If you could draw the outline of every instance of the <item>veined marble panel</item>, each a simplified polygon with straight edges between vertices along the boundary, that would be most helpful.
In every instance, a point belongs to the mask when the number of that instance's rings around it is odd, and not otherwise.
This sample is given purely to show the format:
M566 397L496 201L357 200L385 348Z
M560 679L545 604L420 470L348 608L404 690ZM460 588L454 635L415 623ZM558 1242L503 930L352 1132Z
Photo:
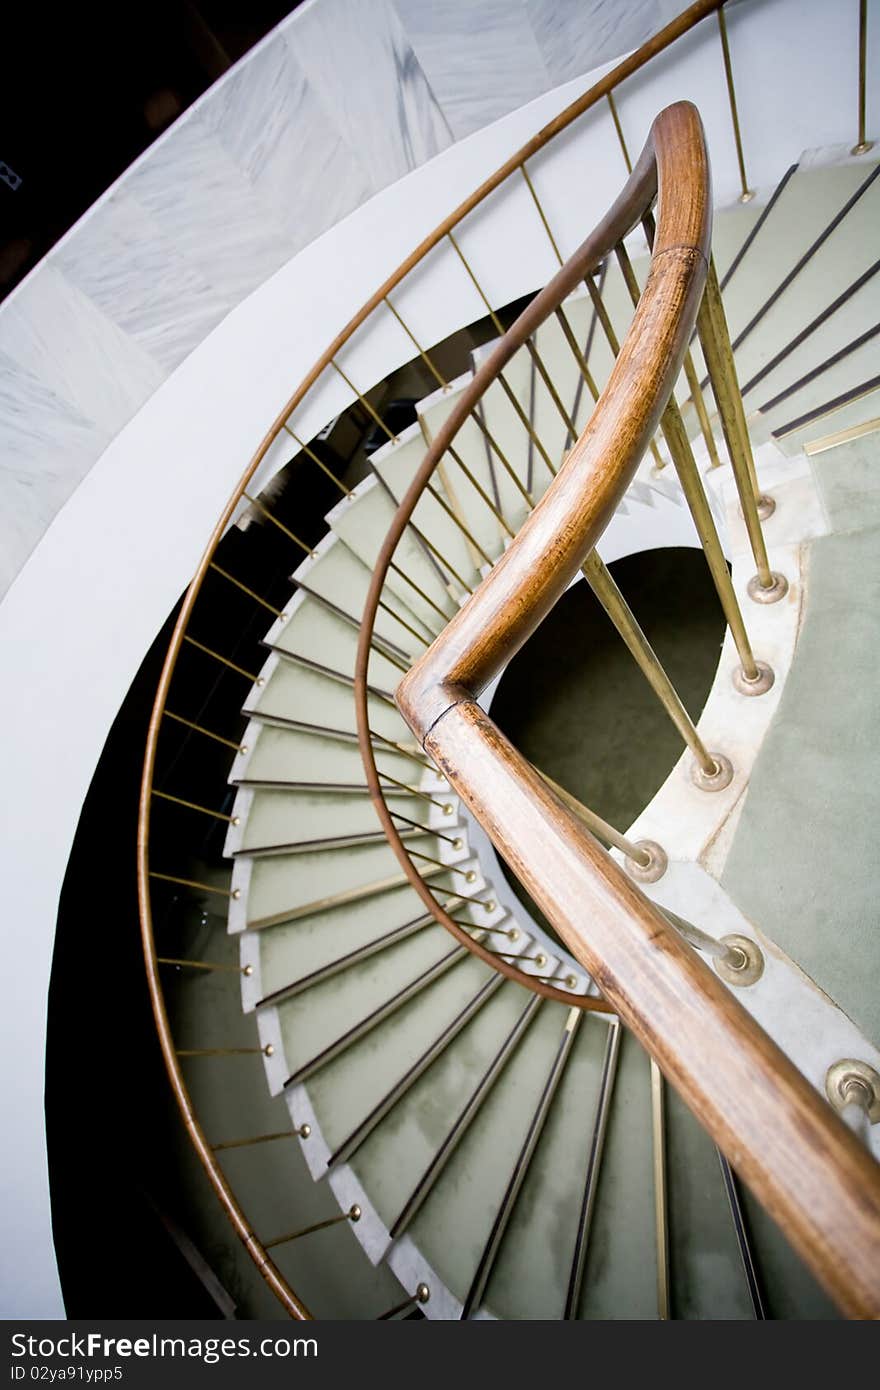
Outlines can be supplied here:
M300 67L334 117L346 145L356 154L367 173L372 191L377 191L427 161L453 142L449 127L391 0L310 0L293 14L282 31Z
M393 0L408 37L456 139L460 139L530 101L553 85L523 0L430 0ZM548 8L555 9L554 0L549 0Z
M183 266L191 274L190 293L177 303L175 318L193 319L212 328L229 310L276 271L289 257L289 239L280 221L269 212L211 130L205 111L198 109L172 129L172 137L163 139L125 177L124 192L145 222L155 228L150 251L171 267ZM187 347L187 351L200 340L197 336Z
M676 0L672 11L667 0L628 0L624 5L618 0L523 0L537 43L550 76L549 86L569 80L636 48L685 7Z
M72 405L58 397L36 376L0 350L0 494L2 498L2 544L0 548L0 596L4 594L58 510L70 496L108 442L110 435L80 414Z
M93 210L85 234L68 238L52 255L51 259L74 284L146 352L155 363L162 380L207 334L232 303L225 295L218 295L199 265L185 260L158 222L123 184Z
M346 145L332 108L326 105L319 88L305 76L291 49L291 35L279 31L258 47L217 89L203 110L206 123L271 214L285 230L289 255L296 252L363 202L373 191L358 153Z
M70 403L80 417L93 423L104 442L118 432L162 381L164 375L151 358L50 260L42 264L11 297L0 316L0 352L44 386L58 401Z

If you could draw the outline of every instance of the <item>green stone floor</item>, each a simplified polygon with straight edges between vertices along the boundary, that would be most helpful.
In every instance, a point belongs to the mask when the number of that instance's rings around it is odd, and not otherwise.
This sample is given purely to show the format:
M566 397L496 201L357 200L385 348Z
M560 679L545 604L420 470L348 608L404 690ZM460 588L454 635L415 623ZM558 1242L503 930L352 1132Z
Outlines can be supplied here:
M761 751L722 884L746 914L803 967L875 1043L880 1042L880 996L876 951L880 916L874 877L877 865L876 834L880 813L876 735L880 719L876 657L880 644L880 434L873 434L814 457L813 462L832 531L810 547L805 616L796 656L778 712Z

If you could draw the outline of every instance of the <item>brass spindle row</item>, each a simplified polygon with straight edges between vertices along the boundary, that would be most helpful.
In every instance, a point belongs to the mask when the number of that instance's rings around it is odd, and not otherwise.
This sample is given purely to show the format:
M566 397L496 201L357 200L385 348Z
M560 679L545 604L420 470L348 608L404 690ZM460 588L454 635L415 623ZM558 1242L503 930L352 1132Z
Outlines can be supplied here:
M785 593L785 579L771 571L760 525L760 497L717 279L711 265L698 328L757 570L750 589L753 598L770 602ZM673 399L663 418L663 431L704 546L740 658L743 681L758 688L762 666L754 660L680 414ZM594 554L585 562L584 573L707 778L718 777L721 763L704 745L669 680L602 561ZM658 1303L662 1317L669 1313L662 1080L652 1064L655 1128L655 1171L658 1199L658 1249L663 1250L663 1270L658 1272ZM557 786L556 791L604 841L621 851L641 871L657 868L656 849L627 839ZM743 202L755 196L748 185L725 16L721 7L716 12ZM443 492L431 487L432 495L462 532L477 569L493 561L470 532L447 468L437 470ZM525 348L566 430L565 451L577 436L577 407L567 410L533 341ZM867 4L860 0L857 155L873 148L866 136L865 92ZM683 367L712 468L720 464L708 412L689 353ZM540 439L531 419L502 373L498 383L527 434L530 460L535 449L553 476L558 466ZM410 530L457 602L449 574L465 595L473 589L411 522ZM470 413L492 451L531 509L531 478L526 486L476 409ZM598 387L561 305L555 316L593 400L598 399ZM156 956L157 964L182 969L250 974L253 967L208 960ZM360 1220L360 1207L352 1206L345 1212L266 1241L267 1250L336 1224ZM302 1123L297 1129L223 1141L210 1147L217 1153L292 1137L309 1138L310 1126ZM513 534L496 495L494 502L452 447L448 453L508 537ZM150 869L149 879L235 900L240 891ZM438 386L446 391L450 385L386 294L383 303L400 325ZM242 491L244 500L308 556L315 552L258 497ZM180 1058L273 1055L272 1044L261 1047L193 1048L176 1050ZM282 426L304 455L347 497L352 491L287 422ZM166 708L165 717L240 754L248 751L241 743ZM183 632L183 641L259 688L264 679ZM335 359L329 363L354 394L364 411L392 442L397 437ZM620 350L611 321L591 276L585 277L595 316L615 354ZM238 818L154 788L151 796L235 826ZM208 567L278 619L285 614L212 559ZM562 255L526 164L518 165L559 265ZM503 327L451 230L446 234L500 334ZM390 567L445 624L449 615L398 564ZM381 1316L395 1319L429 1298L429 1288L421 1283L413 1294ZM627 170L633 167L613 93L605 96ZM388 783L451 814L452 806L382 773ZM436 870L475 880L475 872L417 854ZM462 894L456 898L494 912L496 904ZM496 927L487 930L515 941L517 928ZM425 639L390 608L386 609L422 644ZM433 829L429 832L460 849L462 840ZM622 245L618 254L625 278L633 279ZM653 441L650 446L658 469L666 464ZM421 823L395 813L401 823L426 829ZM544 955L522 958L540 967Z

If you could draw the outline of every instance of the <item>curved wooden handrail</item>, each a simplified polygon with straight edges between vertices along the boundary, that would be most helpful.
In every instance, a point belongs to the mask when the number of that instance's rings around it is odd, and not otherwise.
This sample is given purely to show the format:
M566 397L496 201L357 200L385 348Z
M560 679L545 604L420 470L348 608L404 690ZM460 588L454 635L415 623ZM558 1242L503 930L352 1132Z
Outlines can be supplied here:
M309 1317L307 1309L287 1283L251 1229L198 1122L175 1051L157 967L149 881L150 807L157 743L172 679L190 619L213 557L251 480L293 413L320 378L333 358L385 299L440 242L509 177L579 118L708 16L721 9L726 0L697 0L571 103L495 171L430 233L407 257L344 326L282 406L250 460L211 533L180 608L162 668L147 737L140 801L137 852L139 914L149 990L162 1055L183 1120L202 1164L229 1219L266 1280L288 1313L295 1318ZM572 1001L572 996L548 986L536 986L550 997ZM497 967L521 980L521 974L485 952ZM609 1008L603 1001L590 1001L587 1007ZM456 934L461 930L449 920L445 924ZM432 898L431 909L441 915Z
M707 269L710 206L708 168L698 115L684 102L660 114L627 187L601 225L520 319L480 370L437 436L401 504L377 564L365 610L356 673L361 749L379 815L389 829L366 727L366 680L370 635L387 564L431 473L466 415L509 356L593 262L609 252L658 194L658 220L650 273L626 340L589 424L545 495L484 582L398 686L397 703L419 740L601 990L843 1309L854 1317L880 1317L880 1169L869 1153L719 979L480 709L476 697L532 633L580 568L616 508L648 444L677 377L699 306Z
M708 164L699 116L691 103L679 103L668 108L655 122L644 149L624 189L599 224L514 323L476 373L438 431L397 510L378 555L365 605L355 672L355 697L361 756L374 805L390 845L416 893L447 931L492 967L550 999L589 1010L613 1011L605 999L574 994L553 984L529 977L478 942L440 905L414 865L385 802L369 731L367 701L369 642L389 564L418 501L447 447L508 361L583 278L605 258L653 204L658 191L657 164L663 164L668 186L676 191L655 233L654 256L665 266L687 268L694 272L687 312L696 314L707 266L711 202ZM547 566L542 577L551 586L534 627L554 603L579 566L579 560L555 589L555 566ZM542 517L561 486L568 495L572 484L568 464L540 503ZM468 604L444 630L440 642L454 641L472 606ZM679 367L658 358L656 366L674 380ZM646 428L633 468L656 426L656 418ZM509 565L513 548L495 565L492 576ZM698 198L686 203L681 192L691 186L700 192ZM424 658L399 688L399 692L424 669ZM628 476L614 493L612 512L629 481ZM688 338L685 334L674 346L680 357ZM513 649L501 656L497 670L513 655ZM545 556L539 540L537 559L541 568ZM420 721L418 713L403 710L407 717ZM533 559L528 574L532 580L537 573ZM501 595L504 589L495 583L491 592ZM432 707L444 696L431 694ZM518 545L527 531L528 521L519 534ZM426 727L432 721L425 706ZM649 282L655 295L656 279Z

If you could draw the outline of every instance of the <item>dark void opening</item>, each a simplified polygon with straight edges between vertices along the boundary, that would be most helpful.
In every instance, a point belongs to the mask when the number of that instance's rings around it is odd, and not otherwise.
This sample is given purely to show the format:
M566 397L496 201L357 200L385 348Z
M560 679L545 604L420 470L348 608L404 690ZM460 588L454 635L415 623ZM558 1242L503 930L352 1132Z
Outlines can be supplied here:
M602 817L624 833L656 793L683 751L683 741L584 580L571 587L503 674L490 710L494 720L526 758ZM640 552L608 567L694 721L698 720L714 679L725 629L723 614L701 549L678 547ZM536 910L512 875L508 875L520 898L534 914Z

